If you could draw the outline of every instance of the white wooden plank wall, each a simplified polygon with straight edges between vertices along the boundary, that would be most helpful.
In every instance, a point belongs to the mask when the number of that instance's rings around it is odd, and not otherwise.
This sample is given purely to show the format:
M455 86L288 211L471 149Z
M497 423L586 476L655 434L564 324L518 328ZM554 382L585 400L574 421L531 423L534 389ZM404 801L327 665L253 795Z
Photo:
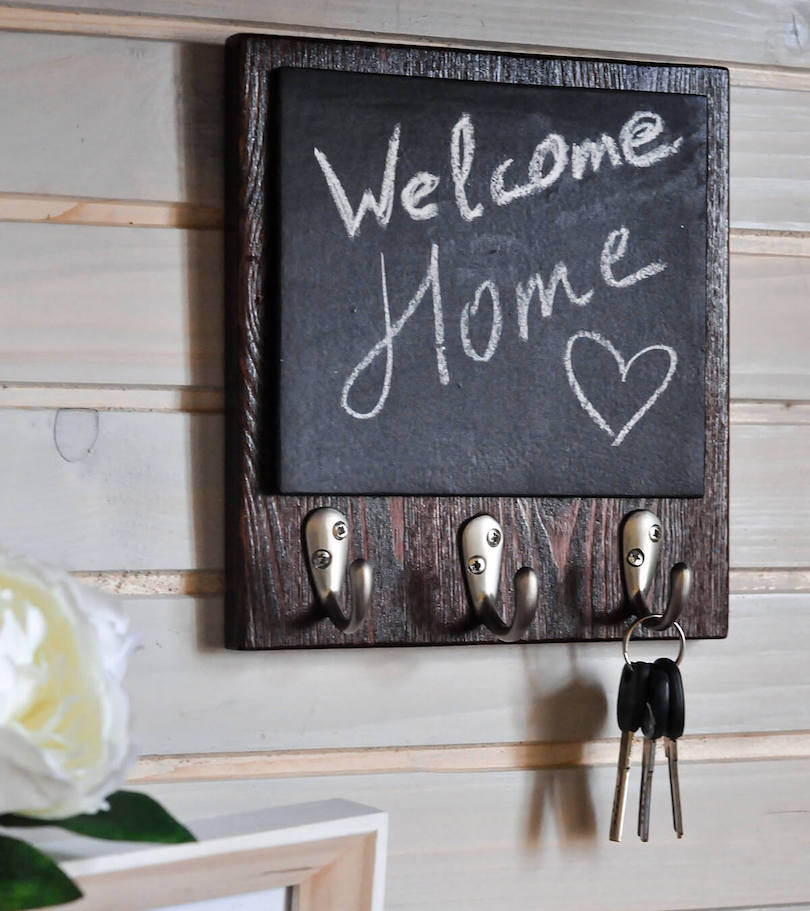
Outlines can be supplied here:
M389 905L392 909L655 908L659 909L810 908L810 663L810 156L810 8L806 2L751 0L674 3L451 0L236 1L225 8L215 0L84 0L0 6L0 433L0 543L61 564L97 585L133 596L126 607L145 644L133 663L130 683L144 757L133 776L188 820L245 807L343 795L391 812ZM621 659L615 644L263 655L221 650L222 40L247 29L297 34L352 35L729 65L732 82L732 267L731 632L727 641L692 643L684 667L689 704L682 773L687 835L680 844L671 836L663 774L656 785L651 845L607 843L614 754L613 703Z

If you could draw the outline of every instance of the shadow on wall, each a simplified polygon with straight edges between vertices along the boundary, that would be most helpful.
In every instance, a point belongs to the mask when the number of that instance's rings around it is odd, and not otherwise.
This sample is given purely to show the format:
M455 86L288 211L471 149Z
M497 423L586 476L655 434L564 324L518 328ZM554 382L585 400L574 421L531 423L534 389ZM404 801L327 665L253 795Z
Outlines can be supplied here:
M181 147L183 202L224 209L223 175L224 97L224 50L223 46L183 44L177 50L177 77L176 116ZM223 231L217 230L185 230L188 367L187 382L194 387L223 388L223 367L224 253ZM192 414L188 420L190 475L192 491L195 569L221 570L223 563L223 476L224 440L223 419L221 414ZM219 647L223 643L219 632Z
M563 685L552 690L544 680L537 650L524 650L530 693L527 738L533 741L577 743L584 744L596 738L602 731L607 712L607 698L601 683L596 679L583 673L578 665L576 647L572 645L568 647L571 660L571 673ZM555 818L560 841L586 842L595 840L597 830L596 813L592 798L591 769L585 765L577 765L571 768L540 770L535 773L530 796L526 821L525 844L527 851L534 852L540 847L542 829L551 817Z

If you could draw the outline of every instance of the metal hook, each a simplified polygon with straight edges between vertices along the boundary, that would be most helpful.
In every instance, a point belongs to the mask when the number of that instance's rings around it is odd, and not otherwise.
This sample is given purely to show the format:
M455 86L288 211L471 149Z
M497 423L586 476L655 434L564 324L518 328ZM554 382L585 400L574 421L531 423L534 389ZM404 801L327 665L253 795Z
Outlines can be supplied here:
M658 563L663 533L661 520L649 510L636 510L626 516L622 529L621 563L624 586L628 601L637 617L645 618L656 613L649 606L647 598ZM667 629L678 620L687 604L691 592L693 577L692 569L684 563L677 563L671 567L669 595L666 607L657 622L647 624L651 630L660 631Z
M467 521L462 529L461 549L465 580L476 616L499 640L506 642L516 642L526 633L534 618L538 605L539 580L537 574L533 569L525 567L519 569L514 578L515 598L515 608L512 620L508 623L501 618L496 607L500 581L503 546L503 532L501 526L491 515L481 514Z
M351 595L351 609L347 616L341 606L339 595L344 583L348 559L349 541L349 528L347 518L335 508L324 507L313 510L306 518L304 528L308 569L317 598L336 627L342 632L348 634L358 630L367 615L373 584L373 570L371 564L363 558L355 559L349 568Z

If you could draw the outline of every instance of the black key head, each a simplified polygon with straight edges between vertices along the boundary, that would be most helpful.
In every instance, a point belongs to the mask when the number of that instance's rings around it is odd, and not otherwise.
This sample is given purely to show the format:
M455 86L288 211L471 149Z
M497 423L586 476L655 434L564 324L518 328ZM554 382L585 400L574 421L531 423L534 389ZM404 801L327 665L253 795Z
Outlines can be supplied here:
M669 674L662 668L653 663L650 670L647 688L647 696L645 710L642 725L642 731L646 739L656 740L665 734L669 721L670 686Z
M617 705L617 718L619 727L622 732L637 731L642 724L647 698L647 685L652 664L645 662L634 662L632 666L624 665L620 681Z
M655 666L662 668L667 673L669 680L669 712L667 725L664 735L672 740L678 739L683 733L685 722L685 696L681 673L677 664L669 658L660 658L655 661Z

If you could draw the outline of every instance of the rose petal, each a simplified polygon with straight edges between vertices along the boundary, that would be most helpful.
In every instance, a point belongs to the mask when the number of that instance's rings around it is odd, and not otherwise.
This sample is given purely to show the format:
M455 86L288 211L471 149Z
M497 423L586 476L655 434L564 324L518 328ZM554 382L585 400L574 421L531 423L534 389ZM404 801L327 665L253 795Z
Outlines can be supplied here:
M138 753L131 742L129 701L121 683L136 640L128 634L128 620L110 597L81 586L65 574L34 563L0 554L0 812L19 812L51 819L99 810L110 792L119 788Z

